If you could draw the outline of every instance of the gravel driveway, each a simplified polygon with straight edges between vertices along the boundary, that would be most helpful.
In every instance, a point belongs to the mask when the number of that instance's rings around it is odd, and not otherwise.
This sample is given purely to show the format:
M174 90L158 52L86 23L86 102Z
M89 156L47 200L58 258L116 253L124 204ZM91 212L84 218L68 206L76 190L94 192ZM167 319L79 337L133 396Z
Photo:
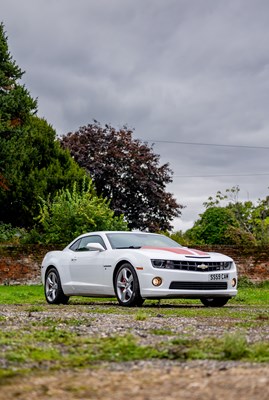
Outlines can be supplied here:
M103 363L100 368L57 372L38 371L29 377L15 378L0 387L0 400L18 399L22 400L65 399L118 399L154 400L177 399L235 399L251 399L264 400L269 398L269 365L236 362L198 361L184 362L165 360L116 363ZM39 322L43 319L52 318L59 320L63 318L82 319L85 323L69 328L80 335L107 337L113 335L124 335L129 332L138 339L139 344L158 347L161 341L170 340L181 335L187 335L193 339L208 336L220 336L227 332L235 332L237 322L243 322L239 312L246 311L245 307L236 307L238 314L238 320L216 316L209 318L196 317L172 316L165 315L165 309L160 307L153 315L142 320L134 317L134 311L127 313L119 313L120 308L115 306L115 312L107 313L107 305L98 304L99 312L95 312L96 305L70 306L55 308L46 307L41 312L32 310L22 306L0 305L0 315L6 321L0 329L17 331L26 324ZM268 322L246 328L246 334L248 342L269 341L269 326ZM157 335L151 333L160 328L170 330L169 337ZM262 316L268 315L268 310L262 309Z

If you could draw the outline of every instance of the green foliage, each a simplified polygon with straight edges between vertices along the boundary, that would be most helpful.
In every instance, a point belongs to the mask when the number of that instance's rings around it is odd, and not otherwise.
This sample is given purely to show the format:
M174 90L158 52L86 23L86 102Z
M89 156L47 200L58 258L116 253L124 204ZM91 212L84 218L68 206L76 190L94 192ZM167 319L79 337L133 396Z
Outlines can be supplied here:
M37 102L31 98L24 86L19 84L18 81L24 74L12 58L8 50L7 36L5 32L3 23L0 23L0 196L3 191L7 191L9 187L9 183L7 177L8 166L5 162L7 156L12 160L12 152L6 142L15 134L20 134L22 125L27 121L29 116L36 111L37 106Z
M74 180L81 182L86 172L79 168L68 151L63 150L56 139L56 131L44 120L34 116L37 109L37 101L32 98L24 86L19 83L24 73L13 60L8 50L7 37L5 33L3 24L0 24L0 221L27 228L33 226L34 220L39 211L39 197L45 198L49 193L53 195L60 189L64 187L71 187Z
M72 190L66 189L61 189L55 197L42 200L41 210L38 218L44 233L43 240L47 243L67 243L79 235L85 232L97 230L127 230L127 224L123 221L123 216L115 217L113 212L109 207L108 201L102 198L97 196L95 190L91 181L87 183L84 179L81 190L75 181Z
M13 61L8 49L7 37L5 32L3 22L0 25L0 136L5 137L7 136L27 121L28 117L33 113L36 112L37 106L37 102L31 98L29 93L24 86L19 84L18 80L22 78L24 72L17 66L15 61Z
M5 141L6 154L2 163L5 168L5 176L9 190L0 190L0 221L10 223L15 226L32 227L35 222L34 219L39 213L39 209L40 197L45 198L50 194L53 196L60 189L64 187L72 187L74 180L81 182L85 176L85 171L80 168L71 157L68 151L62 149L56 139L56 132L45 120L32 116L22 132L14 134L9 139Z
M218 207L211 207L206 210L201 216L199 220L195 222L194 227L187 231L186 236L190 239L197 244L231 244L230 235L230 227L236 228L239 226L234 215L229 209Z
M4 224L0 222L0 242L11 243L17 243L26 233L24 229L14 227L10 224Z
M191 244L191 240L187 237L185 233L181 231L172 232L172 233L165 231L167 232L159 232L167 236L178 243L183 246L188 246Z
M260 245L265 246L269 244L269 195L263 200L258 200L256 205L250 201L240 202L238 199L240 190L237 186L226 190L225 195L218 191L215 198L209 197L208 201L204 203L206 210L195 223L193 227L184 234L184 238L194 244L216 244L237 245L245 247Z
M238 289L242 289L251 288L255 287L255 284L246 276L240 276L238 280Z
M268 245L269 243L269 197L268 195L265 199L261 200L261 198L258 202L258 205L251 210L251 213L249 218L250 226L251 231L252 229L253 234L257 240L258 243L262 245Z

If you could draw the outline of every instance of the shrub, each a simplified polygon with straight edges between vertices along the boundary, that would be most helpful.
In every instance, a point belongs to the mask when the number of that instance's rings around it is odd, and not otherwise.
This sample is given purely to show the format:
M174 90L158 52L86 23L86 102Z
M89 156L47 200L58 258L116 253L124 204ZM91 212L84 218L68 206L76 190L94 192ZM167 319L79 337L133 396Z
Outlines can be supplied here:
M16 228L9 224L0 223L0 242L6 242L11 243L18 242L21 237L25 235L25 230L21 228Z
M122 216L118 217L114 217L114 213L109 207L109 203L107 200L97 196L91 180L87 185L85 179L80 190L79 189L77 183L74 183L72 191L68 189L63 189L52 199L42 200L40 211L38 219L43 231L43 241L46 243L64 243L70 241L80 234L91 231L102 230L127 230L127 225Z

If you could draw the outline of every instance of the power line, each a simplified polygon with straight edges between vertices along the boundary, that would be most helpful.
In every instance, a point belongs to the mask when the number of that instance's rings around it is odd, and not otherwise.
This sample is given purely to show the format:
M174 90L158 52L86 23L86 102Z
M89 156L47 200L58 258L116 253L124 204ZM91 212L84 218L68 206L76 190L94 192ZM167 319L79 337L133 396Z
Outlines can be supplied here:
M269 147L267 146L260 146L240 145L223 144L211 143L194 142L176 141L160 140L156 140L146 139L148 140L143 139L143 141L155 143L159 143L176 144L188 145L197 146L211 146L220 147L239 148L254 149L258 149L269 150Z
M248 174L219 174L201 175L174 175L171 177L176 178L198 178L217 177L242 177L261 176L269 176L269 173L252 173Z
M258 146L242 145L220 144L214 143L192 142L179 141L159 140L155 140L147 139L146 142L158 143L177 144L196 146L209 146L222 147L235 148L256 149L269 150L269 146ZM258 173L236 174L220 174L198 175L173 175L173 178L199 178L222 177L241 177L264 176L269 176L269 172L267 173Z

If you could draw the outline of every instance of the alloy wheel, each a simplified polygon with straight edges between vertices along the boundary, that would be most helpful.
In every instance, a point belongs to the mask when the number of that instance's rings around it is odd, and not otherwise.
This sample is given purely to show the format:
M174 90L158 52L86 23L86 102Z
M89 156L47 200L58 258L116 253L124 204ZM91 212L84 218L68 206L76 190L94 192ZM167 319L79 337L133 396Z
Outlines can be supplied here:
M50 271L46 279L46 296L49 302L53 303L55 300L57 296L58 292L58 278L55 272L54 271Z
M132 272L128 267L121 269L117 277L116 286L117 294L119 298L122 303L127 303L132 298L134 291L134 278Z

